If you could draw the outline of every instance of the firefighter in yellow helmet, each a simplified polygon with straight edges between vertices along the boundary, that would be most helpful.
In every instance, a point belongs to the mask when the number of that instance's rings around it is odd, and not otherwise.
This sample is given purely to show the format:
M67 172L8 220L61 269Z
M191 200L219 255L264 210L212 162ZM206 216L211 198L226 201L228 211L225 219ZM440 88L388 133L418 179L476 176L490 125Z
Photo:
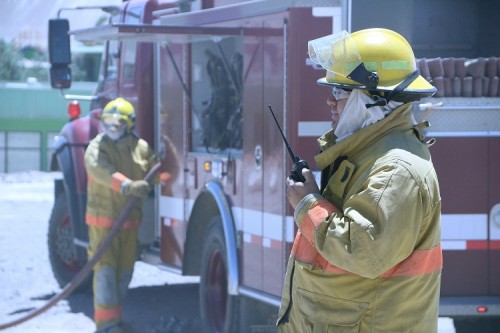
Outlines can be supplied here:
M441 201L438 182L429 151L421 131L422 126L413 122L411 102L434 94L437 90L419 75L411 46L402 36L393 31L384 29L365 29L350 34L346 32L309 41L309 57L328 71L326 76L317 82L333 90L327 101L331 111L332 129L317 140L322 152L315 156L315 162L322 172L321 185L317 185L310 170L302 169L305 183L287 179L287 193L298 229L288 264L278 322L278 332L314 332L399 333L404 332L427 333L437 332L438 307L442 261L440 241L440 219Z
M102 132L91 141L85 153L85 165L88 177L88 193L86 215L86 223L88 224L90 245L88 251L89 259L93 256L100 244L106 237L113 224L123 209L130 196L146 197L150 191L150 186L146 181L142 180L156 161L155 156L145 140L139 138L134 131L135 112L132 104L122 98L117 98L106 105L102 112L101 119ZM136 255L137 230L141 222L142 214L140 205L136 205L131 212L120 231L101 259L94 267L93 287L94 297L94 317L98 333L120 333L129 331L130 326L123 323L121 318L122 304L132 276Z

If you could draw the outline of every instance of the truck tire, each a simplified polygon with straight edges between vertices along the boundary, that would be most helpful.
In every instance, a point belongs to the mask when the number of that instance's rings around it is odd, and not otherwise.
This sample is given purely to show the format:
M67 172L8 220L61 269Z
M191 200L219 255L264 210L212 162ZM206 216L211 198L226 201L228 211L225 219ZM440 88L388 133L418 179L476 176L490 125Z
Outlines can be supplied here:
M238 296L228 295L227 273L228 269L227 263L226 246L221 218L218 214L211 219L202 251L199 295L200 297L200 309L201 315L205 328L204 332L217 333L224 333L239 332L239 301Z
M73 230L70 219L67 198L63 191L56 198L49 221L48 238L48 242L49 258L54 277L61 288L65 287L85 265L87 261L86 251L78 248L73 242ZM75 292L84 292L86 293L91 291L92 274L89 274L86 278L75 290Z

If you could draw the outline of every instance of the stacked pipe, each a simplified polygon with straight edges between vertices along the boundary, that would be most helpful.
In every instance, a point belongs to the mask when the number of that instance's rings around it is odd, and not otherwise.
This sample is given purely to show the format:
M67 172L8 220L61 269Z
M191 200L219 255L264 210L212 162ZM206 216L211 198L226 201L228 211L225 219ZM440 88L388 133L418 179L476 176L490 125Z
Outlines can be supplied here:
M417 64L423 77L433 84L437 89L436 97L500 97L500 86L499 82L500 70L500 58L494 57L485 58L481 57L476 59L456 58L437 58L427 59L425 58L417 59Z

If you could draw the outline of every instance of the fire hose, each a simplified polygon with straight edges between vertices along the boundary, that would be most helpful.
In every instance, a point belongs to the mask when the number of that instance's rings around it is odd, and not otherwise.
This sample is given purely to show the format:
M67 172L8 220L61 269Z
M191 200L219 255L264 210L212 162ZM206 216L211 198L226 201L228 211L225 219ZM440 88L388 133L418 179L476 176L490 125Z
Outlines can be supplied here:
M101 258L111 243L114 238L118 233L131 211L139 202L140 198L136 196L131 196L113 225L106 237L100 245L95 254L80 271L63 289L60 293L54 296L43 306L30 312L23 317L8 323L0 324L0 331L17 325L32 319L46 311L71 294L82 282L91 271L95 265ZM156 163L147 174L144 179L145 181L150 182L154 179L160 168L160 163Z

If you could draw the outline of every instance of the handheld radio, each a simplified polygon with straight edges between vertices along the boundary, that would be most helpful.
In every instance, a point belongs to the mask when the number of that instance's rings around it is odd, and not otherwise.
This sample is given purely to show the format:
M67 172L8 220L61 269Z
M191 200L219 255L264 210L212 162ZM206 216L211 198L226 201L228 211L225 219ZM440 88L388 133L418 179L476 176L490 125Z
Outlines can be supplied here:
M267 105L271 113L280 132L285 144L289 154L293 163L292 168L290 172L290 178L295 181L300 182L305 182L305 178L302 174L302 169L305 168L310 169L306 161L301 159L300 157L294 154L278 122L272 109L271 105Z

